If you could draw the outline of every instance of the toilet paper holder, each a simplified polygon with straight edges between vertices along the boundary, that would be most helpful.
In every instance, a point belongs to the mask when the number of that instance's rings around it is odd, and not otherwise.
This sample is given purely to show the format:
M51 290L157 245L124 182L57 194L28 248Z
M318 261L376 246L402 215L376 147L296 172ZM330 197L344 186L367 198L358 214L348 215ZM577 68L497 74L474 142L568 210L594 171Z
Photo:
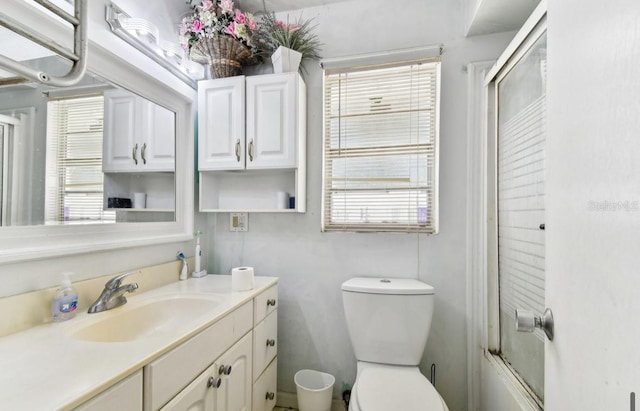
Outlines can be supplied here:
M554 335L554 324L553 315L551 309L546 308L542 316L537 316L531 311L516 308L515 317L516 315L516 330L520 332L532 332L537 328L543 330L548 339L552 342Z

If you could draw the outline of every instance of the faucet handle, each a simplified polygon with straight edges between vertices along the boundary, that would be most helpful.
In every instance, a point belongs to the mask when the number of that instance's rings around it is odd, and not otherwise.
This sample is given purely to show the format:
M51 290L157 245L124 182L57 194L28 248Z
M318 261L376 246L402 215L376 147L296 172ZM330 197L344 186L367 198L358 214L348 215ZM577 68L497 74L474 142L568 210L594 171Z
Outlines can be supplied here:
M135 270L137 271L133 271L121 274L111 279L105 284L105 288L110 289L114 289L118 288L121 284L122 280L129 275L141 273L141 270Z

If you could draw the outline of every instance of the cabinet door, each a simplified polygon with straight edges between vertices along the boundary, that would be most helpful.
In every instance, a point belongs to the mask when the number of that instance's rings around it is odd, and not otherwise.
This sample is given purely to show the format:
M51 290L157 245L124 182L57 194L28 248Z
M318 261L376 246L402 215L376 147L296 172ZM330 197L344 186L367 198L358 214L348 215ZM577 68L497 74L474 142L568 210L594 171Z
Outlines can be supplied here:
M142 371L137 372L99 394L93 398L73 410L76 411L109 411L113 410L124 411L140 411L142 408Z
M246 137L247 169L286 168L295 168L297 164L297 152L296 145L298 133L297 127L298 123L298 85L299 77L297 73L287 73L283 74L247 77L247 133Z
M217 373L216 365L214 364L206 370L162 408L161 411L216 411L215 402L214 391L218 389Z
M232 170L245 168L245 76L237 76L227 78L203 81L198 82L198 148L199 170Z
M217 411L250 411L252 398L252 333L250 332L231 348L216 361L218 365L218 372L223 371L219 374L222 381L220 387L215 391Z
M175 157L175 114L167 109L152 102L144 100L143 105L143 135L142 146L140 150L140 160L145 171L174 171Z
M108 172L131 171L137 170L140 159L141 146L135 142L139 131L139 125L136 121L136 114L140 109L141 100L131 93L121 90L111 90L104 93L104 121L103 154L103 171Z

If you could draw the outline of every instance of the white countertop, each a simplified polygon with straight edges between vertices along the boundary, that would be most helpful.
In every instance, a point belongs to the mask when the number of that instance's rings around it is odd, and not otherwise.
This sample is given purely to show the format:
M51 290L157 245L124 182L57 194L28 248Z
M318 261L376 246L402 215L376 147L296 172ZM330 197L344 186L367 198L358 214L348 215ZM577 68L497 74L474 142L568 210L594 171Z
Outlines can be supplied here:
M209 275L202 278L192 278L145 292L127 295L128 303L121 307L95 314L80 313L73 319L65 322L45 324L31 329L0 338L0 410L46 410L69 409L76 407L201 331L279 281L276 277L255 276L255 289L243 292L232 292L231 287L231 277L227 275ZM220 302L213 310L202 315L187 318L169 332L160 332L150 337L124 342L93 342L74 339L67 335L82 322L94 322L123 310L163 296L198 294L198 298L210 298Z

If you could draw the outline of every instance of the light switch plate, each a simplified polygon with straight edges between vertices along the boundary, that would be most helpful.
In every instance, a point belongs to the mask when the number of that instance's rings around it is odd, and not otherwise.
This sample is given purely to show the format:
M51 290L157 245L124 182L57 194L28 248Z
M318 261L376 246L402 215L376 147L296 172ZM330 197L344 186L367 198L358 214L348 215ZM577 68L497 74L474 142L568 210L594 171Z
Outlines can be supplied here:
M230 232L244 232L248 231L248 213L230 213Z

